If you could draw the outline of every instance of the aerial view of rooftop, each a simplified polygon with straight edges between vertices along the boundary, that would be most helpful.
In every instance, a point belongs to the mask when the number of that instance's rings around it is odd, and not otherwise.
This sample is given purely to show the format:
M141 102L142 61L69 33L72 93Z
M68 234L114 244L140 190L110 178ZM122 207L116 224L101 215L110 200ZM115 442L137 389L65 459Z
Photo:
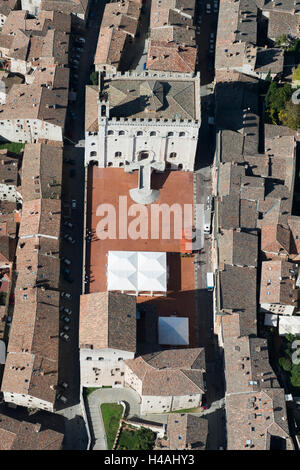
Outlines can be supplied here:
M0 436L0 450L102 451L99 459L108 465L200 464L200 451L300 451L300 0L109 0L0 0Z

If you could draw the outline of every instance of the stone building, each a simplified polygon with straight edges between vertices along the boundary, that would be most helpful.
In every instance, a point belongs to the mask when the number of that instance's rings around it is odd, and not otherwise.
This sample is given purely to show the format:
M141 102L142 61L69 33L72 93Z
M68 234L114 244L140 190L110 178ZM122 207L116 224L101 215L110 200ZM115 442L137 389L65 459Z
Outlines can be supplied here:
M201 405L202 401L202 396L205 392L205 382L204 378L205 370L205 352L204 348L195 348L191 349L173 349L154 352L125 361L125 386L133 389L141 396L141 414L170 412L170 411L197 407Z
M127 72L106 75L101 82L100 91L94 86L88 86L86 93L85 152L85 164L94 163L103 168L108 166L119 167L124 167L125 171L131 171L138 168L139 162L160 164L162 171L166 168L193 171L201 118L200 105L200 76L189 74L149 73L136 74Z
M124 386L124 359L133 359L136 351L136 300L134 296L113 292L99 292L82 295L80 303L80 325L79 336L80 358L81 385L85 387L101 387L106 386L119 387Z

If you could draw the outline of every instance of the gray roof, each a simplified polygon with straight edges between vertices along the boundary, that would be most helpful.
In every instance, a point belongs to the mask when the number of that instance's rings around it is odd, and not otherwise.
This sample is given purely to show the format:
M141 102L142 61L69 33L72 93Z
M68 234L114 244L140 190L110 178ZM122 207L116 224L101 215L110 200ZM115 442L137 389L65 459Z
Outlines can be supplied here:
M278 388L279 384L276 375L270 365L269 360L267 340L262 338L258 338L245 336L239 337L224 337L224 343L225 365L226 389L226 394L255 391L259 391L268 388Z
M255 72L264 72L268 73L270 70L270 73L280 73L283 71L284 57L284 51L279 48L257 48L257 54L255 68Z
M227 310L240 310L252 308L256 308L257 284L257 272L255 268L249 267L241 267L226 265L224 265L224 270L219 272L220 278L220 296L221 308Z
M197 119L195 84L194 80L183 79L181 80L165 80L154 78L143 79L108 79L104 81L103 93L107 94L110 106L110 117L117 117L156 118L179 119Z
M258 238L257 233L251 233L239 231L233 231L233 265L252 266L257 266L258 248Z
M181 450L186 449L201 450L205 450L208 433L208 420L201 417L190 414L183 414L175 413L173 414L169 414L167 424L167 435L168 439L167 443L170 450Z

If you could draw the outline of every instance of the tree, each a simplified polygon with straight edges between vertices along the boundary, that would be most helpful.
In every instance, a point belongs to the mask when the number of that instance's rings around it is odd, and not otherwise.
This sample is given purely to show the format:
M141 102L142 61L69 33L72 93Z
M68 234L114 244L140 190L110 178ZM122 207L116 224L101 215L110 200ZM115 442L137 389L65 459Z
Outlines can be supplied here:
M291 378L290 380L293 387L300 387L300 364L298 365L293 365L291 371Z
M290 359L289 358L281 357L279 360L279 364L283 370L287 371L285 372L290 372L292 368L292 364Z
M299 81L300 79L300 64L298 64L298 65L294 71L293 73L292 80L295 81Z
M99 83L99 72L93 71L90 75L90 81L91 81L93 85L98 85Z
M266 106L271 110L275 110L277 113L284 109L286 102L291 99L292 93L292 89L289 84L279 85L273 80L271 83L265 99Z
M288 43L287 38L288 37L284 34L283 34L278 38L277 38L274 45L276 46L274 47L280 47L286 45Z
M292 129L296 130L300 128L300 105L298 104L293 104L292 101L288 101L286 104L284 109L279 112L278 117L280 122L284 125Z

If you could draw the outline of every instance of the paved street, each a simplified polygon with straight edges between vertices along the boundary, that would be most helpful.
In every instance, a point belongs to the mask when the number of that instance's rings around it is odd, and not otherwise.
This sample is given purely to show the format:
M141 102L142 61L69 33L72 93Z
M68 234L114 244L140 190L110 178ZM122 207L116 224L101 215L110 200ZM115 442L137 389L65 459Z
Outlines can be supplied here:
M85 96L85 85L88 84L97 43L99 28L105 4L98 5L94 2L90 8L94 13L93 25L83 33L79 31L78 36L85 37L85 43L81 56L79 69L71 71L71 77L77 72L78 77L77 86L72 77L71 85L77 92L76 101L69 106L68 122L64 150L63 183L62 206L62 233L61 256L70 260L71 264L64 264L63 267L70 270L69 276L72 282L62 280L62 291L70 293L72 298L63 300L63 306L71 310L70 322L61 321L61 327L67 325L71 327L67 334L71 341L61 341L60 346L59 373L61 380L68 384L68 389L61 391L67 399L66 403L58 402L57 406L58 412L66 418L67 441L67 448L86 449L87 439L79 401L80 379L78 340L79 324L79 305L82 283L83 240L84 174L84 118ZM75 241L74 245L64 239L64 234L69 234ZM72 208L72 200L76 200L76 208ZM72 224L71 228L64 224L68 222ZM75 33L73 37L73 49L75 46L74 41Z

